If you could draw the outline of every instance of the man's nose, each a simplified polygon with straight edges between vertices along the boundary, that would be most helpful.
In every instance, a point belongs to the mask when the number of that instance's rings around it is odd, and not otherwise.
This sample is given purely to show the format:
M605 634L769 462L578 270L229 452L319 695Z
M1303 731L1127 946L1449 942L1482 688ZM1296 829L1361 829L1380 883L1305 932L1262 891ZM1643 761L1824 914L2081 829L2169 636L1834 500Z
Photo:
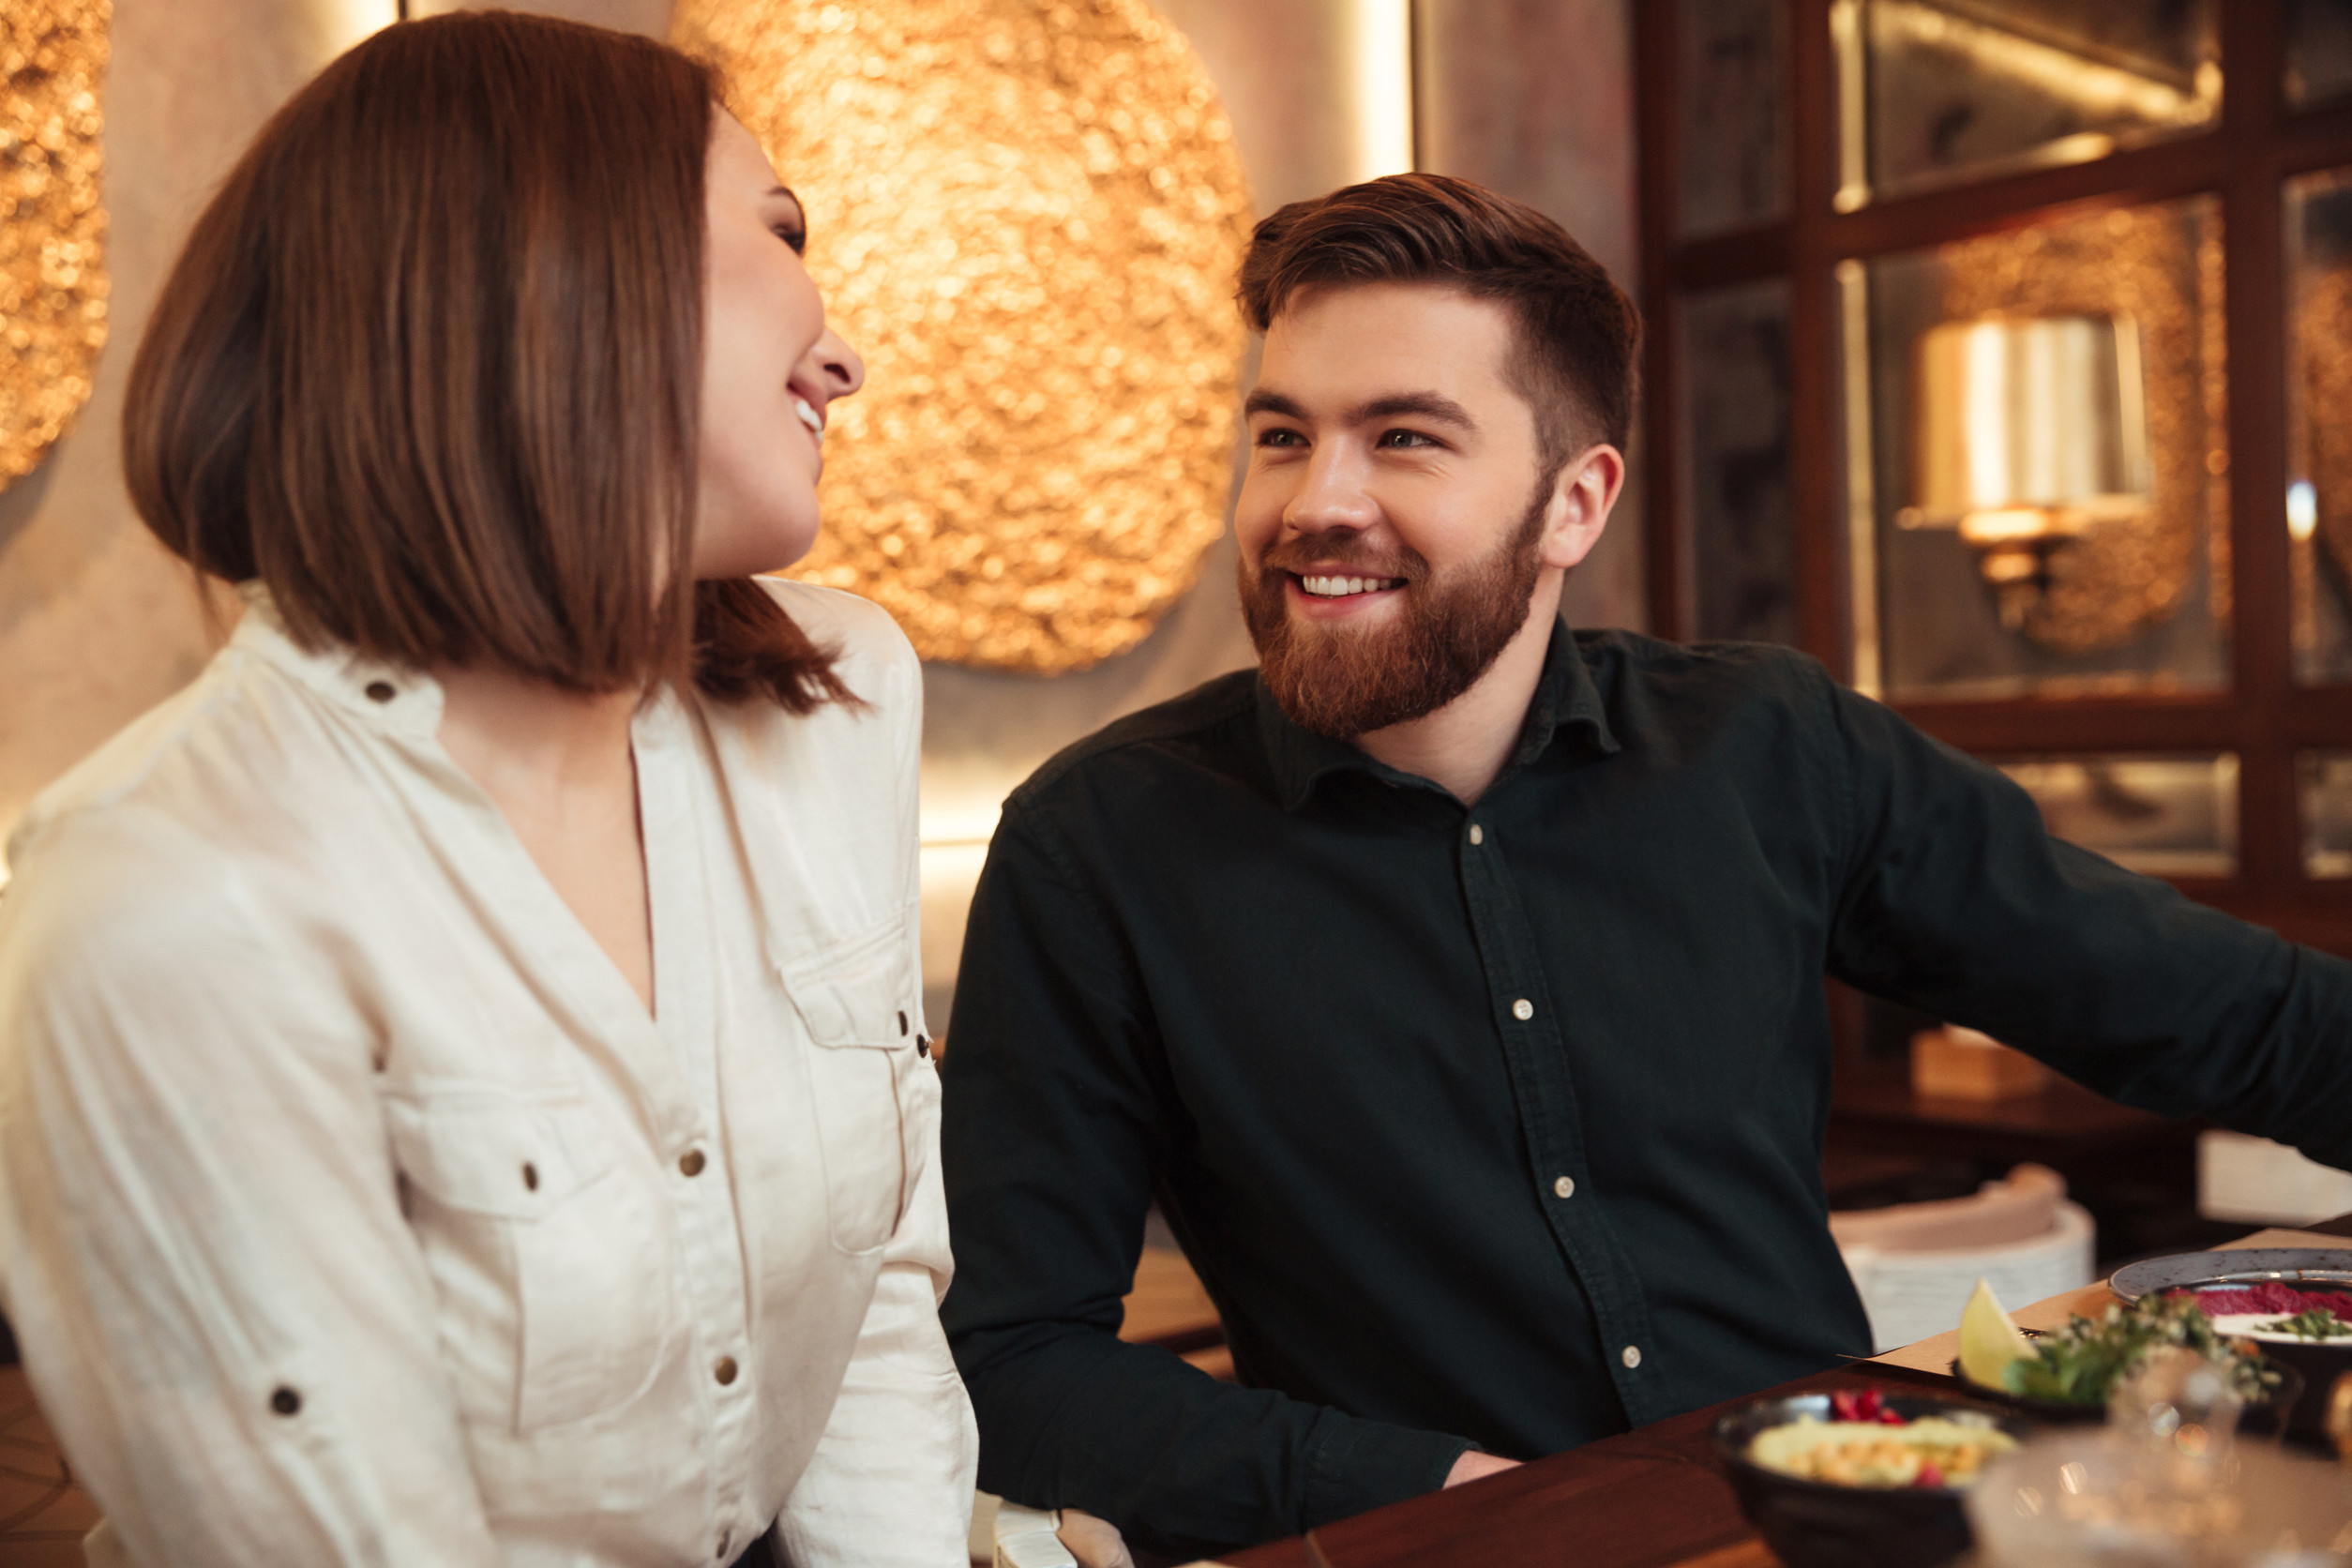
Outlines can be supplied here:
M1303 534L1339 530L1362 530L1378 520L1380 512L1365 485L1364 463L1342 443L1329 443L1318 448L1310 458L1303 484L1283 511L1285 527Z
M861 356L829 325L811 349L810 354L816 361L829 400L852 396L863 386L865 369Z

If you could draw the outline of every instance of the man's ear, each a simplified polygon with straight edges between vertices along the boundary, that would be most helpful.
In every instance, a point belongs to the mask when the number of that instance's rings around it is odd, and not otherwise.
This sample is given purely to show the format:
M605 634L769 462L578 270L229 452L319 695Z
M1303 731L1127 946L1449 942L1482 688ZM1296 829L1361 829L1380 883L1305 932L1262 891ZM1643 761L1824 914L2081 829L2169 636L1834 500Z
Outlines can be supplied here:
M1597 443L1569 460L1560 469L1547 505L1542 542L1542 559L1544 565L1568 569L1579 564L1598 543L1625 478L1626 465L1623 455L1614 446Z

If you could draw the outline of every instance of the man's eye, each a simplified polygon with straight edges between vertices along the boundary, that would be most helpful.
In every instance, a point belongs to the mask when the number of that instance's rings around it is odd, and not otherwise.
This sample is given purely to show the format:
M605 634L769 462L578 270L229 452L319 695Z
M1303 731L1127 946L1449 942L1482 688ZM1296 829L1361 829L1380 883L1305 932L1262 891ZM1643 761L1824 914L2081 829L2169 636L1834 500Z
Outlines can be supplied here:
M1419 431L1399 429L1387 430L1382 433L1376 445L1382 447L1404 448L1439 445L1434 439Z
M1305 445L1299 432L1286 429L1274 428L1261 431L1257 438L1257 445L1263 446L1289 446Z

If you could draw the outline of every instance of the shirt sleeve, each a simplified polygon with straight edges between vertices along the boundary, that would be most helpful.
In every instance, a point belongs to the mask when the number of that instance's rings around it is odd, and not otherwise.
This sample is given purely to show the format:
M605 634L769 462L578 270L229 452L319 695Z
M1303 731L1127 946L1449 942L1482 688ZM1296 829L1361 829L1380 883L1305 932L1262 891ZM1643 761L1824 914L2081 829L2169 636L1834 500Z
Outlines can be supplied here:
M2046 833L2033 798L1998 771L1933 740L1881 705L1832 686L1830 695L1842 757L1835 775L1848 823L1840 897L1831 935L1831 972L1863 989L1986 1032L2117 1101L2171 1116L2199 1115L2292 1145L2328 1165L2352 1168L2352 963L2285 941Z
M930 1268L919 1261L885 1261L842 1385L817 1449L793 1488L777 1524L794 1568L965 1568L979 1440L968 1400L940 1326Z
M1135 1545L1188 1555L1283 1536L1439 1487L1469 1440L1401 1427L1211 1378L1167 1350L1117 1338L1152 1198L1155 1153L1182 1124L1183 1108L1159 1062L1146 999L1119 931L1015 799L1000 826L973 898L944 1068L946 1190L958 1262L943 1315L982 1431L981 1485L1031 1507L1078 1507L1116 1524Z
M504 1560L485 1519L435 1343L430 1279L404 1223L372 1083L375 1046L364 1002L333 959L332 938L286 914L285 891L257 885L232 856L133 807L117 805L57 824L31 848L0 911L0 1284L34 1389L128 1562L180 1568L242 1568L254 1563L484 1565Z

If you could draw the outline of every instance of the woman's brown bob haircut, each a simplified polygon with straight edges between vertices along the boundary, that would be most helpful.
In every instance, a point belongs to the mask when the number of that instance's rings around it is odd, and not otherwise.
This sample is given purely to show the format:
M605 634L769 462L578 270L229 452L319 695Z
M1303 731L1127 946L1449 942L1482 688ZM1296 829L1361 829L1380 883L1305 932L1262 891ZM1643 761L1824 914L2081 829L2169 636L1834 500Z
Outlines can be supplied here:
M1590 441L1625 446L1633 411L1639 313L1605 270L1560 225L1532 208L1457 178L1427 173L1388 176L1285 206L1258 224L1243 264L1238 300L1250 327L1262 334L1301 290L1319 286L1380 283L1436 283L1507 306L1516 326L1516 351L1505 373L1534 411L1542 462L1548 476Z
M687 679L722 700L766 696L799 713L848 695L832 663L754 581L691 581L702 358L706 152L721 90L713 69L650 39L544 18L480 11L391 25L339 57L273 117L204 210L168 281L135 357L125 415L126 473L136 509L162 543L204 574L265 584L294 637L312 648L338 641L396 665L500 668L578 692L610 692Z

